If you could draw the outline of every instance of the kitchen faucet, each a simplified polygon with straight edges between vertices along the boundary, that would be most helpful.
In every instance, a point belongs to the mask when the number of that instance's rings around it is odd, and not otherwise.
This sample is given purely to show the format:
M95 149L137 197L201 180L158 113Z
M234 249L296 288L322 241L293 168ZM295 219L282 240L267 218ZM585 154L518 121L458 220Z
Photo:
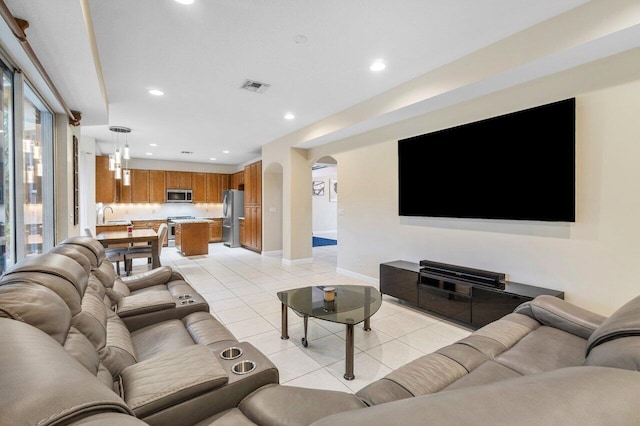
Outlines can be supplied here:
M109 209L110 209L113 214L114 212L112 208L113 207L107 206L103 208L103 211L102 224L105 224L106 214L106 210Z

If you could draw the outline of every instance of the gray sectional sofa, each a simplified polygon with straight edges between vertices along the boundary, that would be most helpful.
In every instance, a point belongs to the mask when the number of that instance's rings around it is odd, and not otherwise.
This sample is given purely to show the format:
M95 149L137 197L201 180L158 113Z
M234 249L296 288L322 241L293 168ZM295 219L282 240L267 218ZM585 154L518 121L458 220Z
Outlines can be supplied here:
M208 305L180 275L166 267L126 281L116 276L99 243L85 236L66 240L49 253L29 258L10 269L0 281L0 424L134 425L139 424L206 425L344 425L429 424L448 425L481 424L640 425L640 297L634 298L607 319L561 300L543 296L519 306L513 313L478 330L466 338L407 364L354 394L279 385L277 368L261 353L246 342L240 342L208 312ZM247 375L232 374L230 366L244 359L255 361L257 368ZM220 353L229 346L241 347L243 354L236 360L221 360Z

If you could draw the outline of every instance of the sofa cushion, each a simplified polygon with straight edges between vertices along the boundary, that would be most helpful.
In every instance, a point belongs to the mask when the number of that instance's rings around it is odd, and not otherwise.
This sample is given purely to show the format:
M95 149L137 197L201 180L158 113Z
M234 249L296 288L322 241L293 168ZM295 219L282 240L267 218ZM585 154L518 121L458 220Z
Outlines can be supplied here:
M193 345L194 343L193 339L180 320L169 320L157 324L151 325L131 333L131 338L137 353L139 362L141 361L152 358L163 353L180 349L186 346Z
M301 388L291 386L267 385L248 396L240 403L239 407L247 418L257 424L264 426L297 425L308 425L319 419L332 414L366 407L354 394L344 392Z
M63 344L66 340L71 322L71 314L67 305L56 293L46 287L25 282L16 282L0 286L0 317L9 318L27 323L43 331L55 339L58 343Z
M410 398L414 396L406 389L397 383L386 378L382 378L371 383L358 391L356 394L363 402L369 406L381 404L406 398Z
M491 383L519 376L522 375L505 366L494 361L489 360L483 363L475 369L471 374L467 374L443 389L443 391L447 391Z
M617 368L640 371L640 336L631 336L623 338L612 340L601 344L593 348L586 359L584 365L591 366L599 366Z
M542 326L522 338L514 347L495 358L497 362L523 375L532 374L554 370L560 368L581 365L584 361L584 350L587 340L561 330L546 326Z
M640 336L640 295L625 304L616 311L600 325L597 329L589 338L587 343L586 356L597 346L605 342L623 337L632 336Z

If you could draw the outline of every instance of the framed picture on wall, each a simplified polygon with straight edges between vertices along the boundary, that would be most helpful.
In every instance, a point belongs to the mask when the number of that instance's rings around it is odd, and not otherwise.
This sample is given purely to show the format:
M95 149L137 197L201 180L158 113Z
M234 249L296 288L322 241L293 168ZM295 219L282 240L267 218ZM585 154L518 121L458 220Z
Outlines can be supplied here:
M315 196L324 196L325 194L325 182L323 181L313 181L312 184L312 195Z
M336 180L330 179L329 182L329 201L332 202L337 202L338 196L338 181Z

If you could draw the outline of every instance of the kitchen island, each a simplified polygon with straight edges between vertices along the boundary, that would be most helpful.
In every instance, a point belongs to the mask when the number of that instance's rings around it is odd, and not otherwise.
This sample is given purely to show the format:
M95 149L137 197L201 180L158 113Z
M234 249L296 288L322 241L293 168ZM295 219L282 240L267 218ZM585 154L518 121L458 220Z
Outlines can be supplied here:
M209 234L209 227L211 220L205 219L178 219L173 221L175 222L175 246L178 252L185 256L204 255L208 254Z

